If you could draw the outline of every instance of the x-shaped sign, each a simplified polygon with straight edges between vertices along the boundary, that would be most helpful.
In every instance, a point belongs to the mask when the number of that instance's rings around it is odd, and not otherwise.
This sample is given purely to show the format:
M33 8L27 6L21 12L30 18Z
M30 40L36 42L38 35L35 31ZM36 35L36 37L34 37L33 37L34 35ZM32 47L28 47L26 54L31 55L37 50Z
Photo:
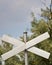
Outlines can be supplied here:
M5 35L2 37L2 40L9 43L14 44L12 45L17 46L8 52L2 55L1 56L3 60L6 60L11 57L21 52L22 50L23 52L26 48L28 52L29 51L33 53L43 57L47 59L49 58L50 54L50 53L35 47L32 47L35 45L45 40L50 37L48 33L48 32L45 33L27 42L26 43L26 44L23 42L9 36Z

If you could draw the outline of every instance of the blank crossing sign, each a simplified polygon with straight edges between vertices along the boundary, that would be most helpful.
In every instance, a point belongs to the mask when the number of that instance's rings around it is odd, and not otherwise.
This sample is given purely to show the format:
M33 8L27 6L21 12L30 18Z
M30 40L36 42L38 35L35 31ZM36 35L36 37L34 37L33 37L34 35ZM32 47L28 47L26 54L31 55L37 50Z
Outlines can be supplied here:
M25 44L19 47L16 47L8 52L2 55L1 56L3 60L6 60L11 57L19 53L25 49Z
M25 50L26 48L28 52L29 51L40 56L45 58L48 59L50 55L50 53L35 47L31 47L39 43L40 42L44 41L45 40L50 37L48 33L48 32L45 33L29 41L25 44L25 43L20 41L16 39L5 35L6 36L3 36L2 40L6 42L10 43L14 45L16 45L16 47L8 52L2 55L1 56L3 60L6 60L11 57L17 54L17 53L21 53L20 52ZM14 43L14 41L15 41L15 42Z
M19 40L14 38L7 35L3 35L2 40L11 44L15 46L19 46L18 47L23 44L25 43L21 41L19 41Z
M45 40L50 37L48 33L49 32L47 32L43 34L38 36L38 37L35 38L31 40L26 43L26 48L28 48L37 44Z
M27 50L35 54L43 57L48 59L50 55L50 53L40 49L36 47L33 47Z

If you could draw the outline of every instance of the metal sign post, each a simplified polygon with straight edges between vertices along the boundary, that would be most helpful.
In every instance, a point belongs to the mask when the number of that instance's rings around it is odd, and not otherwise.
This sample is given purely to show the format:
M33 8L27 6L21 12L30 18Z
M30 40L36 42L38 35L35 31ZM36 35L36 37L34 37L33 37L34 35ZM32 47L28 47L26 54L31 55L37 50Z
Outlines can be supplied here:
M28 65L28 56L27 49L25 49L25 65ZM24 41L26 45L27 39L27 32L24 32Z
M5 65L5 61L3 59L2 61L2 65Z
M5 65L5 60L1 59L3 58L1 56L0 61L1 65Z

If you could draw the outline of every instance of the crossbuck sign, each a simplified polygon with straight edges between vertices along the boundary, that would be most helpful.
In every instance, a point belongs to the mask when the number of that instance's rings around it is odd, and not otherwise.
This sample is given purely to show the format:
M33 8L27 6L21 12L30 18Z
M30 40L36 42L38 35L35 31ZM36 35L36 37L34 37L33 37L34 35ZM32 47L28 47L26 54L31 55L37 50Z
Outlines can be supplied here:
M6 35L3 35L2 40L5 42L7 42L14 45L16 47L14 48L8 52L2 55L1 56L3 60L6 60L11 57L25 50L26 49L28 49L26 50L35 54L45 58L48 59L50 55L50 53L40 49L36 47L32 47L35 45L45 40L50 37L48 33L49 32L44 32L46 33L42 34L39 36L27 42L26 41L26 45L25 43L14 38Z

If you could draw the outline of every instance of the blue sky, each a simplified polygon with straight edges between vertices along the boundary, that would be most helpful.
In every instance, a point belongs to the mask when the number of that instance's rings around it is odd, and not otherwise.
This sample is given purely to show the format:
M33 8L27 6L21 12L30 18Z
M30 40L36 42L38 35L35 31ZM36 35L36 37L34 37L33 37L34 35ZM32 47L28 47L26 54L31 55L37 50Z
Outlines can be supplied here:
M44 4L43 6L41 0L0 0L0 36L2 36L4 34L8 34L14 37L18 37L17 38L21 36L22 36L23 32L27 29L30 29L31 25L31 23L30 23L32 19L31 16L31 12L33 11L34 12L36 17L38 18L40 16L36 15L41 13L40 9L43 7L45 8ZM46 4L47 6L50 2L50 0L42 0L43 2L47 2ZM28 30L28 32L29 32L29 31Z

